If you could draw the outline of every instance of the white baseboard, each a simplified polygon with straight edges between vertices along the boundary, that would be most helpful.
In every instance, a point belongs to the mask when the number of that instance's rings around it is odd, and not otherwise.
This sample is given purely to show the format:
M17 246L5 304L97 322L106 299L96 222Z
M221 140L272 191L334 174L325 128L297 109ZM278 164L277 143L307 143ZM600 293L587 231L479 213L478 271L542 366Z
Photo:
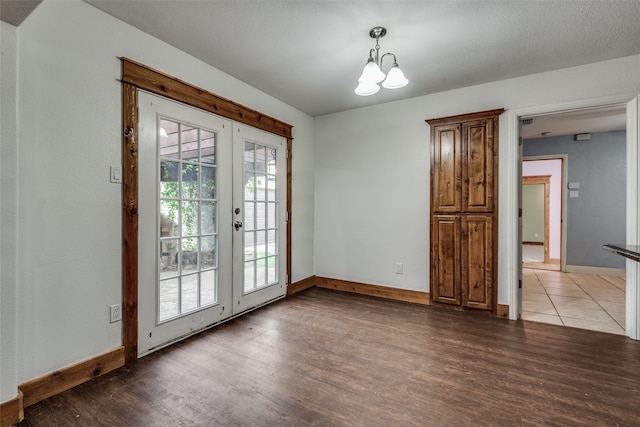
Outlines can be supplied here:
M587 274L607 276L626 277L626 270L623 268L620 269L616 268L596 267L588 266L566 265L566 272L569 273Z

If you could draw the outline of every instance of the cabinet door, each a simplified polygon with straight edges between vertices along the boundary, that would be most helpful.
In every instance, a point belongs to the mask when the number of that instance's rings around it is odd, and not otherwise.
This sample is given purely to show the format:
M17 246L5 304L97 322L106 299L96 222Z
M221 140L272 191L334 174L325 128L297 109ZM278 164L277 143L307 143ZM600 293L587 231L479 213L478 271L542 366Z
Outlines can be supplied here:
M463 123L462 128L462 212L473 212L492 213L494 206L494 172L495 150L494 119L483 119Z
M437 125L432 128L431 178L432 208L433 212L459 212L462 206L461 197L461 181L462 177L461 160L461 133L459 124L449 124L445 125Z
M487 310L493 310L494 274L494 261L493 234L494 220L493 215L463 215L462 220L462 254L461 265L462 287L462 306L471 308Z
M457 305L461 305L460 278L460 240L461 220L460 216L452 215L434 215L432 222L431 253L431 282L432 301L434 302Z

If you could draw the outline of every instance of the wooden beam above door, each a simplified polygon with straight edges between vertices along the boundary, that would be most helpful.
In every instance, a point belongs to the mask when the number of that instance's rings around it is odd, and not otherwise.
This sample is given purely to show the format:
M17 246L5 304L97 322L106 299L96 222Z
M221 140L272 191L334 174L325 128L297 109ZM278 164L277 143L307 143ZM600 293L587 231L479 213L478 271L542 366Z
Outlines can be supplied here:
M185 103L220 116L287 138L292 138L292 130L293 126L274 118L182 81L175 77L163 73L125 57L122 57L122 82L131 84L139 88L170 99Z

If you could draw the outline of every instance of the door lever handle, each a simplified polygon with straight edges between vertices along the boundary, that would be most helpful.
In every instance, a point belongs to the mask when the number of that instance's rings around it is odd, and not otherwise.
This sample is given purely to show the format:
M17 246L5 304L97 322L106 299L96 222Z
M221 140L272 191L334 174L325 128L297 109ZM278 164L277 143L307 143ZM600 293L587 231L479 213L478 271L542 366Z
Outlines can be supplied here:
M243 225L244 224L240 221L236 221L234 225L234 226L236 230L236 231L240 229Z

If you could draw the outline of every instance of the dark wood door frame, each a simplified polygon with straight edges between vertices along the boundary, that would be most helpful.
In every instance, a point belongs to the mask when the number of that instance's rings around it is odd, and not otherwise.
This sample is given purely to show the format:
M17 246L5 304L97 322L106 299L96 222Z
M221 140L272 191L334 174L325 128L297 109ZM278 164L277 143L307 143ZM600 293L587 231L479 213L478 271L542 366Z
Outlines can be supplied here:
M126 58L121 58L122 66L122 126L123 180L122 184L123 282L123 343L125 354L125 363L129 363L137 359L138 329L138 146L138 107L137 90L141 89L200 109L283 137L287 139L287 161L286 170L287 190L286 194L287 226L287 239L286 284L288 289L291 283L291 249L292 223L291 219L292 171L292 130L293 126L165 74Z

